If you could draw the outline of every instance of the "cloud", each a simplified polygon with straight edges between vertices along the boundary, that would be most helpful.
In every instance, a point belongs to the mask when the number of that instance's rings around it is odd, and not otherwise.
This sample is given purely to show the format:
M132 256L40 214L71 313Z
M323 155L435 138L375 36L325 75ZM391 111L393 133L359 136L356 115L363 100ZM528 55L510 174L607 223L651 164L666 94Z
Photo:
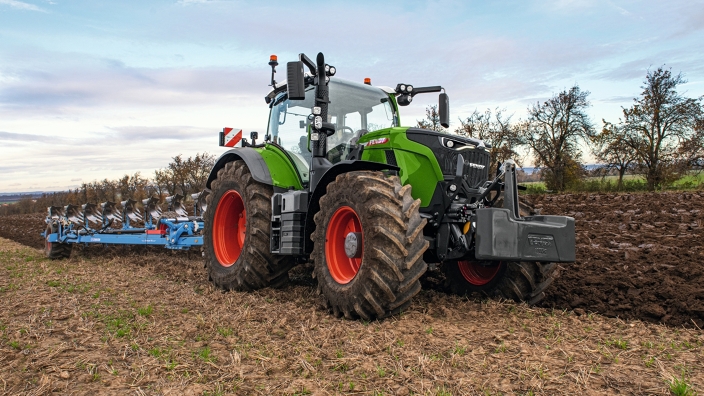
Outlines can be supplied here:
M0 4L4 4L16 9L23 10L43 12L47 12L46 10L35 5L28 3L16 0L0 0Z
M107 128L115 133L115 137L123 141L134 142L139 142L159 140L191 141L198 139L209 138L211 141L217 137L217 132L210 129L190 126L172 126L156 127L134 126L125 126L121 127Z
M620 104L625 102L629 102L633 100L633 96L614 96L598 100L601 102L608 103L616 103Z
M14 187L23 185L20 183L12 183L7 185L10 187Z
M0 82L0 109L24 110L35 111L42 114L71 112L76 108L92 108L114 105L128 105L167 106L201 104L215 101L232 100L256 95L262 97L266 94L267 73L246 69L213 67L193 68L158 68L154 69L129 67L117 61L79 58L74 61L60 62L55 66L45 69L35 64L22 67L6 65L4 71L0 63L0 75L12 75L12 79Z
M75 182L82 181L82 178L73 178L75 179L70 179L71 182Z
M48 136L29 134L15 133L0 131L0 141L24 141L28 142L41 141L47 141L53 139Z

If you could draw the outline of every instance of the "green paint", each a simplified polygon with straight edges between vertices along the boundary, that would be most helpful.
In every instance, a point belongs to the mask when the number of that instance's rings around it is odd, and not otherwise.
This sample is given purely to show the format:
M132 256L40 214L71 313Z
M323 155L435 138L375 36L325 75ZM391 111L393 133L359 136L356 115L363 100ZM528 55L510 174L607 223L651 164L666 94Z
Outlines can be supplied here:
M438 182L444 179L441 169L432 150L422 144L409 140L406 135L407 127L398 127L373 132L366 134L360 139L361 143L385 137L390 138L388 143L367 146L363 152L362 159L375 162L386 163L385 150L393 149L396 157L397 164L401 168L400 177L402 184L411 184L413 198L421 200L421 206L425 207L429 205Z
M298 190L302 189L302 183L297 171L285 153L274 145L267 143L265 147L254 149L261 154L270 172L273 184L275 186L288 189L291 188Z

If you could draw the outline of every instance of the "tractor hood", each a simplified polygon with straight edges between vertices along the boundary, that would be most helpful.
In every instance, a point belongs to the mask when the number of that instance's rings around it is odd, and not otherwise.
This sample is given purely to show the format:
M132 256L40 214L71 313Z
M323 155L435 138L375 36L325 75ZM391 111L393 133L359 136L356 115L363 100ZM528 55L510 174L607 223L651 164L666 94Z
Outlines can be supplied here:
M492 148L491 144L479 139L453 134L418 128L409 128L406 133L413 134L419 134L432 136L436 136L444 147L459 149L460 147L468 145L476 147ZM448 145L449 141L453 142Z

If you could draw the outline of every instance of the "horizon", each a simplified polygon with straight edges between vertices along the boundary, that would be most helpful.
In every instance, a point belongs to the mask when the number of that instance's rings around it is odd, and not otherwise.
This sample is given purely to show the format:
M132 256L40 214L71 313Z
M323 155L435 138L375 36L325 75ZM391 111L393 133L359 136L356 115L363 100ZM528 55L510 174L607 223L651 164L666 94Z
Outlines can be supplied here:
M526 108L576 84L583 90L591 92L588 113L597 130L603 118L614 123L639 93L647 71L664 65L689 80L678 90L690 98L704 95L704 1L672 1L665 6L655 1L602 1L568 0L490 3L458 1L363 3L320 2L308 7L277 1L268 2L185 0L178 1L101 3L82 1L68 3L46 0L0 0L0 181L0 190L8 193L74 189L82 183L139 172L148 177L178 154L188 157L204 151L217 156L225 150L217 145L217 134L225 126L265 132L269 112L263 98L269 90L269 54L279 55L278 80L285 74L285 62L294 60L301 51L311 56L321 50L342 78L359 82L370 76L374 85L443 85L451 98L451 132L475 110L505 108L515 121L526 118ZM426 106L435 104L437 97L428 94L400 111L406 127L423 118ZM306 22L313 6L331 19L325 34L312 38ZM270 15L287 15L286 26ZM587 155L582 162L594 162Z

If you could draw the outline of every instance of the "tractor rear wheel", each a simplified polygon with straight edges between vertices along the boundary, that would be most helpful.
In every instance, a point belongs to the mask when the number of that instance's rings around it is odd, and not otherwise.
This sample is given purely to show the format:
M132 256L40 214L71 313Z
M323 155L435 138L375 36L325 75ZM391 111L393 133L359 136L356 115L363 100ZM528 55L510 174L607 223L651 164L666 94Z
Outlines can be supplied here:
M271 198L273 194L273 187L254 180L244 161L232 161L218 171L217 178L211 183L211 192L207 198L208 209L205 214L204 223L204 249L205 265L214 284L223 289L247 291L268 287L280 287L287 283L289 269L295 264L291 257L270 254L270 240Z
M58 232L58 225L53 223L47 225L45 235L45 244L44 248L45 256L50 259L61 259L70 257L73 245L71 244L55 242L49 242L48 239L50 234Z
M314 274L318 282L318 290L323 296L327 305L337 317L343 316L349 319L360 317L366 320L381 318L398 313L410 305L411 300L421 289L419 279L428 268L422 257L429 244L424 237L422 231L427 221L421 218L418 209L421 201L412 199L410 185L402 186L397 176L387 177L382 172L359 171L341 174L327 186L327 192L320 200L320 210L314 217L316 229L311 238L315 244L312 256L315 265Z

